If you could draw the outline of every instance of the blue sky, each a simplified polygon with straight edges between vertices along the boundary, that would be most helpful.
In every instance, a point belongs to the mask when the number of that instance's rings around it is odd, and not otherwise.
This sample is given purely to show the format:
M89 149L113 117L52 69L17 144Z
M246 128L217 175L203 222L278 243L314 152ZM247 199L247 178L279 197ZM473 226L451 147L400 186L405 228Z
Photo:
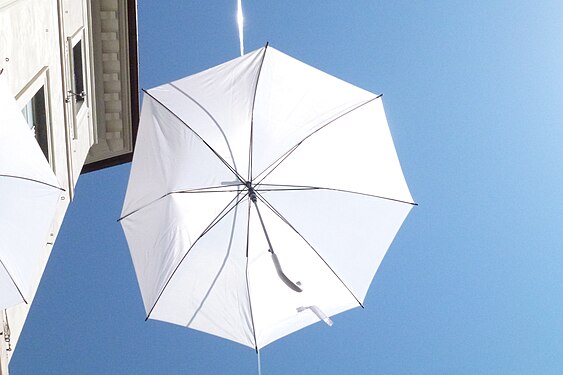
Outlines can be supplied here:
M414 199L420 204L410 214L382 263L362 309L356 309L334 317L331 329L320 323L273 343L262 351L262 374L563 374L563 173L563 3L559 1L525 2L501 1L327 1L320 2L243 0L246 20L246 51L262 47L267 42L285 53L372 92L381 93L399 157ZM81 176L76 198L70 206L11 365L12 374L256 374L256 355L252 350L229 341L157 321L144 321L145 314L125 239L118 223L129 171L129 164ZM238 37L235 21L236 1L211 0L204 2L139 0L140 81L144 89L203 70L238 56Z

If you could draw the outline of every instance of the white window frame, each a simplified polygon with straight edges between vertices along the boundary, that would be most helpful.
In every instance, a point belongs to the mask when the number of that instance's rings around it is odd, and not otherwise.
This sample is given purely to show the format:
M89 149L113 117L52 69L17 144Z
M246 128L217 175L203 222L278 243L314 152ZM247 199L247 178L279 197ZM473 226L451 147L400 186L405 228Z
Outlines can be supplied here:
M47 66L44 66L16 96L16 101L21 111L32 99L39 91L42 87L44 91L45 111L45 117L47 135L48 159L50 166L55 172L55 164L53 135L51 109L49 74L49 70Z
M71 103L71 114L73 118L73 123L71 128L72 132L72 138L76 140L78 137L78 125L83 121L87 115L90 104L87 75L86 62L86 39L85 28L81 27L75 34L70 37L67 37L69 72L68 72L70 92L67 92L67 97ZM75 92L74 63L74 47L81 41L82 76L83 84L83 90L86 94L83 102L78 111L76 110L77 102L74 94L78 94Z

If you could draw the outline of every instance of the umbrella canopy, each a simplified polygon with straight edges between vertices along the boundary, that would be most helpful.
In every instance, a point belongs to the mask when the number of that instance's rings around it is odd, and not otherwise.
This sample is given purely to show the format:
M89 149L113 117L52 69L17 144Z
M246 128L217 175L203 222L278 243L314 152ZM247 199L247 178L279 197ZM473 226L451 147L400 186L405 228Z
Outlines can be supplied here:
M399 228L414 204L401 170L379 96L337 79L267 46L208 70L149 90L145 93L140 126L121 222L127 238L148 318L170 322L223 337L257 349L301 328L321 320L331 324L330 316L361 305L376 271Z
M45 258L44 254L51 224L56 212L58 201L62 190L48 162L29 128L10 91L4 75L0 75L0 308L6 308L20 303L29 301L37 286Z

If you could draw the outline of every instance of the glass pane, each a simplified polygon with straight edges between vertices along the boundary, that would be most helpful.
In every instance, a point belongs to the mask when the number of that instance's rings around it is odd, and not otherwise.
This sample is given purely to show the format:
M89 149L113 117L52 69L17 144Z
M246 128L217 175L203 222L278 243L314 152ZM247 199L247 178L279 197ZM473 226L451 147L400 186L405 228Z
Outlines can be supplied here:
M32 99L33 106L33 121L35 132L35 136L46 158L49 159L49 148L48 141L47 124L46 105L44 87L42 87Z
M73 87L75 95L75 115L79 111L85 99L84 82L84 78L82 58L82 41L80 40L73 48L72 54L73 76Z

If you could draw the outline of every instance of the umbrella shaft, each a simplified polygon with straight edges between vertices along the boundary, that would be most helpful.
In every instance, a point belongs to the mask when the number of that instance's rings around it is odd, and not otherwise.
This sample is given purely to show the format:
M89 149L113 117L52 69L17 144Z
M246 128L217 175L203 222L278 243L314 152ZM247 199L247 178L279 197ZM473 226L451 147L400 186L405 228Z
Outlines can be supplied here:
M254 204L264 233L269 247L269 253L270 251L273 255L274 253L273 247L272 245L268 234L262 217L258 206L256 200L256 194L253 189L249 189L249 195L251 200Z
M251 188L249 188L249 195L251 200L254 204L264 233L266 238L275 268L277 273L280 278L288 287L296 292L302 292L299 282L293 283L284 273L282 269L278 258L274 251L268 234L257 203L256 192Z

